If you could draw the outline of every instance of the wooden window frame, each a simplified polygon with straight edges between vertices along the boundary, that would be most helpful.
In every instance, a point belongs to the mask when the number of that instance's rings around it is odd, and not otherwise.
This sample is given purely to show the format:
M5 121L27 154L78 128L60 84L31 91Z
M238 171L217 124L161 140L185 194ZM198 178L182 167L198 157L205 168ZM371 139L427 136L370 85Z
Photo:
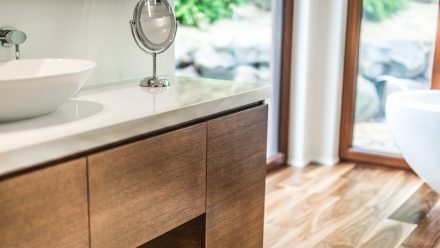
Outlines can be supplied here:
M339 153L341 160L353 162L368 163L397 168L402 169L411 169L406 162L401 156L370 151L354 147L352 145L354 126L354 116L356 91L356 87L358 68L358 60L360 40L361 31L362 9L362 0L350 0L348 3L348 9L346 39L343 84L340 135L340 146ZM437 31L434 60L432 83L432 89L440 89L440 14L439 12Z
M283 0L283 14L282 33L281 72L280 85L279 108L278 145L278 150L279 152L267 161L267 171L269 172L287 166L287 160L289 136L290 91L291 83L291 72L293 37L294 0Z

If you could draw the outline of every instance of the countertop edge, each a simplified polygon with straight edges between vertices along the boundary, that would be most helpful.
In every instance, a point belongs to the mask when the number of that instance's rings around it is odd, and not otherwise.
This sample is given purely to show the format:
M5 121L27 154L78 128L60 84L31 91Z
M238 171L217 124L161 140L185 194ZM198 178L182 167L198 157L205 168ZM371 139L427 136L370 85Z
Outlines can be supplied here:
M182 108L161 113L99 129L46 142L1 153L0 156L0 179L38 167L49 165L63 158L69 159L74 159L76 154L85 153L107 145L129 139L137 136L144 135L168 128L200 119L220 113L225 112L265 100L271 97L272 91L272 86L266 86L243 93L188 106Z

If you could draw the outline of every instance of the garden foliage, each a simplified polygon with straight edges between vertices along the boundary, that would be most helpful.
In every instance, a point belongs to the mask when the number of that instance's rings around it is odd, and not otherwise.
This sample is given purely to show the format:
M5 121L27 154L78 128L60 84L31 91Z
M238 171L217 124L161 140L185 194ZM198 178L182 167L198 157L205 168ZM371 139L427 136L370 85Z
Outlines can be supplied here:
M203 23L212 23L222 18L230 18L233 13L233 8L234 6L249 2L249 0L175 0L176 8L176 17L179 22L184 25L191 26L199 26Z
M367 18L377 21L381 21L389 17L393 14L407 7L410 1L411 0L363 0L363 9L365 14Z

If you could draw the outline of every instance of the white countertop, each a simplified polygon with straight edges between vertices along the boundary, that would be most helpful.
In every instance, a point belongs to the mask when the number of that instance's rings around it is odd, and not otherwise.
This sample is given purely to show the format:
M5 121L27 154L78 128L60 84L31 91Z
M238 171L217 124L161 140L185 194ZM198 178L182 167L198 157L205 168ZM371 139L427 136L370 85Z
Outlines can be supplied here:
M255 83L243 83L210 79L178 77L168 90L161 92L154 92L150 89L137 86L140 80L135 80L105 85L81 91L77 97L70 100L61 107L57 112L41 117L24 121L0 124L0 176L65 157L71 156L115 142L180 124L264 100L270 98L272 89L271 84Z

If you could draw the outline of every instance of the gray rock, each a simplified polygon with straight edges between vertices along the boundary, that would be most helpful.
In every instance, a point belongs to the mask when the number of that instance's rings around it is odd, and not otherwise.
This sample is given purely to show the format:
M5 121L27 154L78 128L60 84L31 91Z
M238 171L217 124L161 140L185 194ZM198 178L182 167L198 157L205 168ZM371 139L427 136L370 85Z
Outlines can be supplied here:
M356 97L355 120L357 122L362 122L369 121L375 118L379 115L380 111L380 99L377 91L373 83L369 81L363 77L359 76L357 82Z
M189 66L181 69L177 69L176 71L176 75L180 76L191 77L200 77L200 75L197 71L193 66Z
M414 41L406 41L401 40L379 45L362 44L359 59L359 73L368 79L374 81L381 75L389 75L394 77L420 80L418 79L428 78L432 56L429 51L432 50L432 44L424 44Z
M233 69L236 64L235 60L233 55L227 52L218 51L212 47L207 47L197 50L194 54L194 65L196 69L200 72L201 76L211 78L216 78L221 79L232 80L234 76Z
M254 65L256 64L268 66L271 60L272 44L272 27L268 25L268 27L260 25L259 29L254 27L259 25L252 20L245 20L237 21L224 19L217 22L213 25L209 32L209 45L213 46L215 49L233 54L237 64L249 64ZM265 22L271 23L270 18Z
M230 51L234 54L237 64L257 65L264 66L268 67L270 63L270 52L264 50L264 48L258 47L239 47L235 48L230 48Z
M259 82L260 80L260 73L258 69L254 67L246 65L241 65L236 68L235 71L234 81L243 82Z
M360 61L359 70L362 75L371 80L373 80L379 76L387 73L388 65L390 61L388 48L382 46L362 44L361 48L359 60Z
M390 70L388 74L395 77L404 78L415 78L423 75L425 71L428 64L427 61L427 55L422 46L416 42L412 41L396 41L391 43L390 50Z
M260 67L258 68L260 81L263 82L271 83L272 81L272 72L270 68L268 67Z
M252 4L247 4L236 7L233 19L222 19L203 29L181 26L176 38L176 62L178 70L191 66L204 77L223 79L243 78L244 73L237 77L236 73L244 69L235 70L235 67L242 66L247 66L264 69L258 69L258 78L268 80L268 69L272 57L272 16L270 12L265 11L258 7ZM257 0L264 4L270 4L271 0Z
M271 10L271 6L272 2L271 0L252 0L252 2L256 4L256 5L264 10L269 11Z

